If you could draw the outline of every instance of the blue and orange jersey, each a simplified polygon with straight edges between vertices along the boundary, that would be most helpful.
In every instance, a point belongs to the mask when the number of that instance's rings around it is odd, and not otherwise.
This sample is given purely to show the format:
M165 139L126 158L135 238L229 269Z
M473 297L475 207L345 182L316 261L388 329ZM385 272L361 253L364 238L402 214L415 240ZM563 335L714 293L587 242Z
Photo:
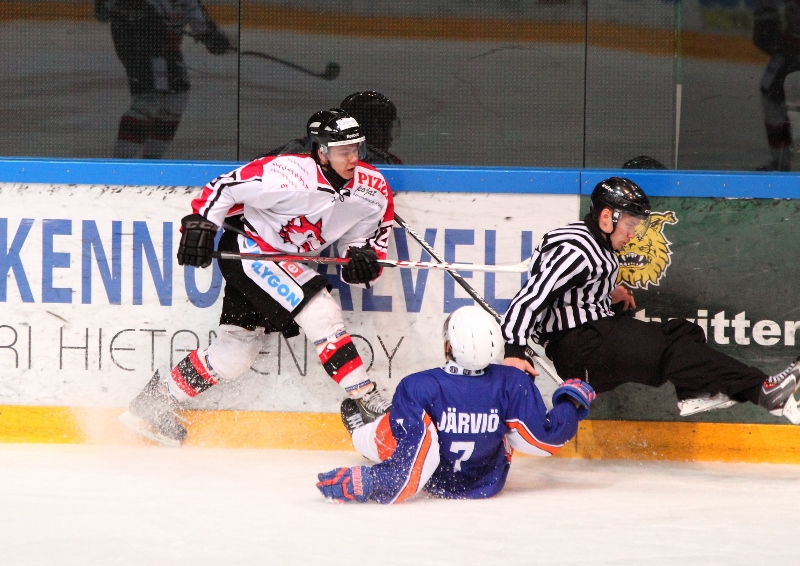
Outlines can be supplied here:
M394 396L391 412L377 428L375 441L382 461L371 468L375 487L371 498L383 503L399 502L423 489L434 495L447 498L486 498L498 493L504 487L514 449L544 457L554 454L577 433L578 421L577 410L571 402L560 403L548 412L540 393L530 378L521 371L507 366L491 365L479 372L469 372L451 361L443 368L436 368L409 375L400 382Z

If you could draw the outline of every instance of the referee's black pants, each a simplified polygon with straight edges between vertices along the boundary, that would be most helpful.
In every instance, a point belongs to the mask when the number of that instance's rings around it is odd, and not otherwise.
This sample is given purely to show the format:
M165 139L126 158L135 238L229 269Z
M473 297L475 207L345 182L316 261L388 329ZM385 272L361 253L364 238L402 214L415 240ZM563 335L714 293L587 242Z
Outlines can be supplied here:
M760 387L768 376L760 370L742 363L709 347L706 343L705 334L699 326L684 319L675 319L665 323L645 322L629 316L615 316L588 323L567 331L547 336L546 353L553 361L560 377L585 379L599 393L612 390L623 383L636 383L658 387L669 381L674 383L679 400L696 397L703 393L723 393L736 400L757 403Z

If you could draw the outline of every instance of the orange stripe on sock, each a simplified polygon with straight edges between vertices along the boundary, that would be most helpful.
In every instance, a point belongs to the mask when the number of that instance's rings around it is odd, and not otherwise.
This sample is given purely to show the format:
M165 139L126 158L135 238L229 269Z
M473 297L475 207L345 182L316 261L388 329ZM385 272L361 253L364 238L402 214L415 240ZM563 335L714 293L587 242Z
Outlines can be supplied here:
M417 493L424 464L432 444L432 438L429 429L431 425L431 417L425 412L423 419L423 423L425 427L425 434L422 440L420 448L414 463L412 467L408 482L406 486L395 499L394 503L398 503Z

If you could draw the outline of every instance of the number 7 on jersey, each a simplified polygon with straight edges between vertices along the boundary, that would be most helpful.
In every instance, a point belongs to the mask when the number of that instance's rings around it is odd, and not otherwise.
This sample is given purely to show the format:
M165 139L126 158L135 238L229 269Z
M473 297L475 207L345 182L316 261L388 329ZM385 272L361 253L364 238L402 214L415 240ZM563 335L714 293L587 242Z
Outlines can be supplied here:
M458 473L461 469L461 463L469 459L473 452L475 444L474 442L452 442L451 444L450 451L454 453L458 453L463 451L463 453L454 463L453 470Z

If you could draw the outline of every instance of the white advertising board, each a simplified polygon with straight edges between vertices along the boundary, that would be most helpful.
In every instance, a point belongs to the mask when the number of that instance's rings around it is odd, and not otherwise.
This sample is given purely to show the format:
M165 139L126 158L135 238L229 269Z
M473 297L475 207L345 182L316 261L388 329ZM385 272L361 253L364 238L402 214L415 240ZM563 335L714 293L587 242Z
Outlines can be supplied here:
M21 184L0 184L0 404L30 405L125 406L156 370L166 372L192 349L207 346L217 326L224 282L216 266L201 271L176 264L180 219L189 212L197 187L157 187ZM339 282L334 266L319 266L333 284L333 294L341 301L349 330L372 376L390 395L403 375L443 363L441 329L446 313L474 301L443 272L387 269L374 288L366 292ZM545 231L578 219L579 197L572 195L510 194L396 193L395 209L449 261L495 264L517 263L529 255ZM221 383L198 397L192 408L316 412L337 412L343 391L326 376L311 345L301 336L287 340L274 334L267 337L261 354L251 370L231 382ZM520 286L524 274L489 274L461 273L501 313ZM390 258L424 260L419 244L397 227L390 244Z

